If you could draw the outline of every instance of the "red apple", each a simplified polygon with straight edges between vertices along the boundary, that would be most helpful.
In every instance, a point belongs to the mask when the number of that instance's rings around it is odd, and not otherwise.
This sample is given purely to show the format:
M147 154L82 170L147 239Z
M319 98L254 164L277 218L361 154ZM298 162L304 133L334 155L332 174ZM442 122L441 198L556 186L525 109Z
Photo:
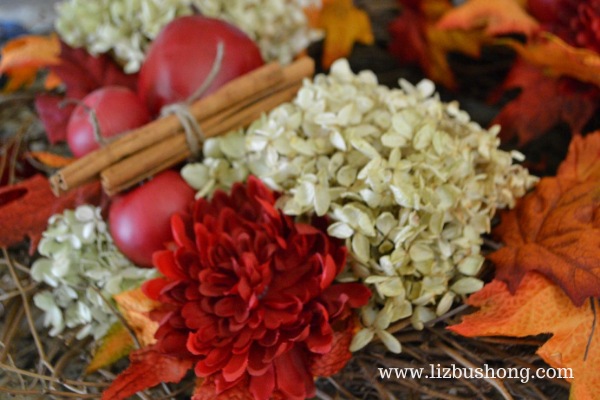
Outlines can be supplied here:
M96 90L84 98L83 102L76 107L70 118L67 130L67 140L69 147L74 155L79 158L101 147L94 136L94 129L90 117L90 110L95 110L102 137L109 138L144 125L151 120L151 116L145 105L134 92L127 88L116 86L110 86Z
M137 265L143 267L152 267L152 255L155 251L165 249L165 245L173 240L170 221L173 214L189 214L194 200L195 192L181 177L179 173L174 171L165 171L143 185L115 198L109 209L109 225L111 234L118 249Z
M263 65L264 63L258 46L238 28L224 21L200 16L190 16L177 19L166 26L151 45L139 76L138 87L139 93L150 111L156 116L163 106L188 99L202 84L213 67L217 53L218 43L224 43L224 54L220 71L205 94L210 94L229 81Z

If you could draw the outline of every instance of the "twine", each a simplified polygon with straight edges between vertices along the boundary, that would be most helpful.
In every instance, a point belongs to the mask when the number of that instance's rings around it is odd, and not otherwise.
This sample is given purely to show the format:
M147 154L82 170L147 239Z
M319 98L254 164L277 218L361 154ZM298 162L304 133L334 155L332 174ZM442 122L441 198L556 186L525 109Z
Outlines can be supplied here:
M221 69L224 53L224 46L223 42L219 42L217 46L217 53L212 67L210 72L204 81L196 91L185 101L164 106L161 110L161 118L170 115L175 115L179 120L185 132L187 142L191 152L195 156L199 156L201 145L205 139L203 132L197 120L191 113L190 106L201 97L212 84L219 73Z
M179 120L184 130L189 148L194 156L198 156L200 152L200 146L204 142L205 138L201 128L198 122L192 114L190 109L191 105L201 97L212 84L220 72L224 55L224 46L223 42L219 42L217 46L217 53L210 72L200 86L189 98L184 101L164 106L161 110L160 114L161 118L170 115L175 115ZM119 138L127 134L127 132L115 136L110 138L105 138L102 134L96 112L81 101L76 99L65 99L58 104L61 109L68 104L76 104L82 106L89 115L89 121L93 128L94 139L102 148Z

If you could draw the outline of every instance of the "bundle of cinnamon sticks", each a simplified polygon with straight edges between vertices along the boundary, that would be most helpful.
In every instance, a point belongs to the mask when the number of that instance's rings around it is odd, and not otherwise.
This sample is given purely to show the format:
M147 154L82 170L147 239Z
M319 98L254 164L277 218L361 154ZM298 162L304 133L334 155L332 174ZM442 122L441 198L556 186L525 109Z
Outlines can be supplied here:
M125 135L105 146L79 159L56 173L49 179L54 192L57 196L100 178L106 194L113 195L129 188L140 182L189 158L191 153L182 124L176 115L170 115L154 121ZM314 75L314 60L305 57L284 68L277 63L269 64L229 82L214 93L195 102L190 107L190 113L198 122L203 134L207 138L225 134L233 130L246 127L266 112L285 102L291 101L301 87L303 79Z

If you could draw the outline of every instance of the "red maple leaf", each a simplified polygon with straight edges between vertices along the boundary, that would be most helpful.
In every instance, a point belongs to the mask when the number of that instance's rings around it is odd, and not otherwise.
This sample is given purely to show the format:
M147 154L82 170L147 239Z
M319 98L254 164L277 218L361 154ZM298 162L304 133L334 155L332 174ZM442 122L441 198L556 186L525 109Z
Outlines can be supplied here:
M66 90L66 98L80 100L93 91L99 88L112 85L124 86L136 91L137 75L133 74L129 75L125 74L119 66L108 55L93 56L82 49L74 49L61 42L60 64L49 67L50 71L64 83ZM73 107L60 108L59 103L64 99L58 96L46 96L37 98L36 104L38 111L46 129L50 142L54 143L66 140L66 129Z
M40 175L35 176L19 184L6 187L0 189L0 247L8 247L21 242L27 235L30 239L30 254L34 253L41 238L42 232L46 229L48 220L52 215L62 212L66 209L72 209L83 203L98 204L102 196L101 185L97 182L83 187L59 198L55 197L46 178Z
M121 400L126 399L138 392L157 385L163 382L170 383L178 383L183 379L188 371L193 367L194 361L192 358L179 358L165 355L158 351L153 345L130 353L130 365L124 372L119 375L107 390L103 392L102 400Z
M516 88L520 88L521 92L516 98L504 107L493 123L502 126L501 136L502 141L510 141L517 136L519 148L540 136L561 122L569 124L573 131L580 132L597 109L598 90L592 86L566 78L557 78L545 76L541 69L520 59L514 65L502 86L498 94Z

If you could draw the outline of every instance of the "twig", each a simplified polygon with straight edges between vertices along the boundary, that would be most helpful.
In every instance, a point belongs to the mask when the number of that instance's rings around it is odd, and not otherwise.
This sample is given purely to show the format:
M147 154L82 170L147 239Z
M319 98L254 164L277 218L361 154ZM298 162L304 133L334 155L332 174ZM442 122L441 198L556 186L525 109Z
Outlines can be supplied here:
M196 382L190 382L190 383L174 391L168 395L160 397L153 399L154 400L167 400L173 398L173 397L183 393L196 386Z
M47 358L41 342L37 333L26 293L24 291L20 280L16 273L14 266L8 253L5 247L2 248L4 258L7 262L7 267L8 267L12 278L20 293L22 298L27 320L42 363L51 371L54 369Z
M55 366L55 369L52 375L54 377L60 379L59 375L62 371L66 365L69 360L78 352L90 343L90 338L86 338L86 340L80 341L74 346L69 349L58 361ZM84 394L87 392L74 388L66 383L60 382L70 390L76 393ZM51 386L51 389L56 389Z
M457 352L444 344L438 341L436 344L438 348L442 349L447 355L464 366L476 370L478 367L463 357ZM503 398L507 400L514 400L511 394L507 390L501 381L497 379L484 377L483 379L499 391Z
M46 381L64 384L73 385L95 387L107 387L110 385L107 383L96 382L76 381L48 376L28 371L15 367L10 366L4 363L0 363L0 369L11 372L35 378Z
M422 385L420 385L408 379L400 379L395 382L401 385L407 387L424 394L431 395L435 396L435 398L447 400L462 400L462 397L455 396L439 392Z
M42 390L19 390L0 387L0 391L8 393L12 395L53 395L60 396L68 398L85 399L97 399L101 397L101 394L81 394L68 392L49 390L44 389Z
M368 378L379 393L384 400L391 400L387 392L376 379L373 378L373 376L363 362L359 360L358 363L363 371L363 372Z
M15 291L8 292L2 295L0 295L0 301L5 301L18 296L21 294L19 290L13 290ZM37 282L33 282L22 289L26 293L27 293L36 288L40 284Z
M24 315L24 308L20 306L22 299L17 299L11 303L10 313L7 318L5 328L3 332L2 343L4 347L0 355L0 363L5 361L8 354L11 343L21 323L22 319Z
M316 389L315 395L317 399L324 400L332 400L334 399L322 391L318 389Z
M344 394L348 400L355 400L356 398L348 391L334 379L332 377L328 377L327 379L336 389Z
M25 134L31 126L33 122L33 117L29 117L24 123L15 136L16 136L16 144L14 148L13 147L12 157L11 161L9 165L9 185L13 185L15 178L15 173L17 161L23 138Z

